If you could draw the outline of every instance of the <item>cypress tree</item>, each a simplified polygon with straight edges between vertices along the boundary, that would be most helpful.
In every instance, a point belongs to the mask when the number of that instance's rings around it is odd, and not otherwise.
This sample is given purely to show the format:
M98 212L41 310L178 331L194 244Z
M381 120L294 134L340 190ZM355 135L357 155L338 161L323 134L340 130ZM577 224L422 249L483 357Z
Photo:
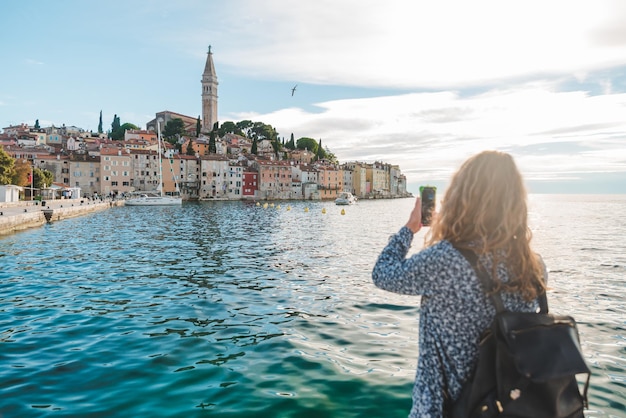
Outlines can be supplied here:
M98 128L98 132L99 134L103 133L103 129L102 114L102 109L100 112Z
M188 155L195 155L195 152L193 146L193 142L191 138L189 138L189 142L187 146L186 153Z
M316 158L318 160L320 160L324 158L324 151L322 145L322 140L320 139L318 146Z
M209 149L209 153L213 153L214 154L217 152L216 147L215 130L214 130L210 132Z

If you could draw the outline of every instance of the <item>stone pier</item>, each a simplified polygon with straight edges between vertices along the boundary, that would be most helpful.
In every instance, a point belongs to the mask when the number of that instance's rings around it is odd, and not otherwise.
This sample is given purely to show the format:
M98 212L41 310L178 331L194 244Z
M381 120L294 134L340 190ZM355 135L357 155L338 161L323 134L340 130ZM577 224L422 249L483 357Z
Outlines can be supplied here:
M28 202L0 203L0 236L26 229L40 226L46 223L54 222L69 218L83 215L111 208L115 206L124 206L124 200L112 201L91 201L84 199L70 199L68 200L60 200L41 202Z

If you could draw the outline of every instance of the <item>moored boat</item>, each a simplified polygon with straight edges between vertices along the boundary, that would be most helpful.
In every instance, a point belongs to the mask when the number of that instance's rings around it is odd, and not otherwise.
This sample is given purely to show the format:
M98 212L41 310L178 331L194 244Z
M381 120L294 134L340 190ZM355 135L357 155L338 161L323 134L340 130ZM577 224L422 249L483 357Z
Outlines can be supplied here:
M342 192L335 200L335 204L338 205L351 205L355 203L357 199L355 196L348 192Z
M134 206L157 206L182 205L182 197L178 196L168 196L163 193L162 178L162 161L160 121L157 122L158 157L157 155L159 170L159 184L157 190L152 192L144 192L134 193L125 203L125 205ZM176 183L176 189L178 193L178 183Z

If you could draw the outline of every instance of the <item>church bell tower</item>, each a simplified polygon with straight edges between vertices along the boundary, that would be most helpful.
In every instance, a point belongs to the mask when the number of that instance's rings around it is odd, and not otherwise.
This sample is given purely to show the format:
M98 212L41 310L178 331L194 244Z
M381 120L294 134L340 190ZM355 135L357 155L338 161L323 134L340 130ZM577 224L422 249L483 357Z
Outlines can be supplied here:
M201 82L202 84L202 132L210 132L212 129L215 122L217 122L217 89L218 83L213 61L211 49L209 45L206 62Z

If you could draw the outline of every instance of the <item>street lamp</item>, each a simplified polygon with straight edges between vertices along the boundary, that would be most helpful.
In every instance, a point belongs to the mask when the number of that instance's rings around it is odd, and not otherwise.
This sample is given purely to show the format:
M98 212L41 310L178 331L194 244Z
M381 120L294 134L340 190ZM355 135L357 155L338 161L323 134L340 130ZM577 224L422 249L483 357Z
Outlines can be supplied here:
M30 173L28 177L28 178L30 185L30 200L32 201L34 198L33 194L34 186L33 188L34 180L34 160L30 165ZM23 162L25 163L29 163L29 159L24 159Z

